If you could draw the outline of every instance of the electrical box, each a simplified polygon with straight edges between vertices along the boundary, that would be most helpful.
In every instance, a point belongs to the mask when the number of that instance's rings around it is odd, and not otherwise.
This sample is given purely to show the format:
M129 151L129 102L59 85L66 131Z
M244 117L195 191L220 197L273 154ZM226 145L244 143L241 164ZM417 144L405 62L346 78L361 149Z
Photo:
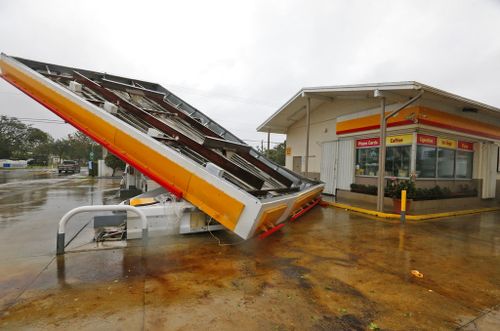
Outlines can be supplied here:
M163 133L158 130L154 128L148 128L147 134L152 137L162 137L164 136Z
M209 173L210 173L220 178L222 178L223 174L224 174L224 170L220 167L214 164L209 162L210 163L207 163L205 167Z
M114 103L108 102L106 101L103 106L104 110L111 114L116 114L118 112L118 108L117 105L113 104Z
M78 83L75 81L70 81L69 85L69 89L74 92L81 93L82 91L82 85Z

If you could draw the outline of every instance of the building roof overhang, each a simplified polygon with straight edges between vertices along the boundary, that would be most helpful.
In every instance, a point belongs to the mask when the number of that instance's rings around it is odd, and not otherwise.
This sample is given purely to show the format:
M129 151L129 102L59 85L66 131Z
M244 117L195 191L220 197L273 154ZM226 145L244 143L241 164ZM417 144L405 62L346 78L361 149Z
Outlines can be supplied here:
M336 100L364 100L365 106L373 104L374 108L380 104L380 100L375 91L381 92L386 98L387 104L402 102L406 101L418 94L421 91L425 91L421 100L426 100L437 101L449 104L459 109L471 109L480 112L485 112L497 117L500 119L500 109L489 105L413 81L347 85L303 88L297 93L257 128L258 132L286 133L288 128L304 116L306 111L306 101L309 96L312 110L325 102L333 102Z

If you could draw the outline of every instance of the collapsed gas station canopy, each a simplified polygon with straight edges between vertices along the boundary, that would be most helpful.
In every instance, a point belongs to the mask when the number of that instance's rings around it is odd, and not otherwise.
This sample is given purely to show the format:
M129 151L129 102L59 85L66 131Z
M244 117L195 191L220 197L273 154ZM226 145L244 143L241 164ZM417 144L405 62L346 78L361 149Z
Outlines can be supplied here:
M109 150L178 197L185 199L233 232L245 239L260 231L267 230L282 222L318 196L324 187L321 183L310 180L272 162L207 116L158 84L96 72L12 57L2 54L0 60L0 75L7 81Z

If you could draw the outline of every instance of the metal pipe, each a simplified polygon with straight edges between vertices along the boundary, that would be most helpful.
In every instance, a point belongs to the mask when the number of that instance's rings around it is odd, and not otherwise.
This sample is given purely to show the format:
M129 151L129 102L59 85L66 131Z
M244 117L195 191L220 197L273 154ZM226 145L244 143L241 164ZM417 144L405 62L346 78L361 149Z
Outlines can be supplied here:
M387 121L385 115L385 111L386 101L385 97L381 97L381 117L380 132L379 155L379 164L378 175L377 188L378 186L377 195L377 211L383 212L383 205L385 190L384 183L385 171L386 139L386 125Z
M309 160L309 150L310 130L310 97L307 97L306 100L306 138L305 159L305 177L308 177L309 170L308 166Z
M419 94L409 100L404 104L397 109L393 111L388 115L384 118L387 120L396 115L402 110L416 101L422 97L424 93L423 89Z
M65 244L65 228L68 221L74 216L78 214L86 212L105 211L129 211L137 214L141 218L142 224L142 238L146 243L148 239L148 230L147 219L144 213L136 207L127 205L94 205L92 206L84 206L75 208L66 213L61 219L58 226L57 240L56 251L58 256L64 254Z
M386 116L385 111L386 99L380 91L376 91L377 95L381 96L381 112L380 135L379 162L379 168L377 186L378 186L377 197L377 211L383 212L383 204L385 192L385 187L384 183L385 173L386 137L387 121L396 115L402 110L416 101L422 97L424 92L423 90L418 94L412 98L395 110Z

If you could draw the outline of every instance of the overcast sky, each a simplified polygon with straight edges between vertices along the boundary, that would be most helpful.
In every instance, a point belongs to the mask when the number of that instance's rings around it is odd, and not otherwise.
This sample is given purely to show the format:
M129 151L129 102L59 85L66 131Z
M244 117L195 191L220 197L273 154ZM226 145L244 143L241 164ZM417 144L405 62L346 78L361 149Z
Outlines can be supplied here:
M359 83L414 80L500 108L500 0L396 1L312 1L175 1L44 1L0 0L0 51L10 55L115 74L159 83L199 109L241 138L258 141L265 136L256 132L257 127L302 87ZM57 119L58 118L0 79L0 114L25 118ZM69 125L53 124L34 124L58 138L74 130ZM281 141L283 137L275 136L272 141Z

